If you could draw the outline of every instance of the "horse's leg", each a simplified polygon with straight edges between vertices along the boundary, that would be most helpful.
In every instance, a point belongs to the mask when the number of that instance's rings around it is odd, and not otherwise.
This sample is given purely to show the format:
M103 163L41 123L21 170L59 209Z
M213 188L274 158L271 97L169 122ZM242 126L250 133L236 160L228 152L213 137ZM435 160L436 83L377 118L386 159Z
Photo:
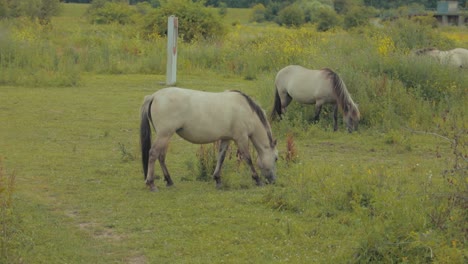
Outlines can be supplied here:
M171 181L167 168L165 164L165 156L170 136L162 137L163 136L158 136L152 146L149 152L148 173L147 171L146 183L150 188L151 191L157 191L157 188L154 183L154 165L156 160L159 160L159 162L163 171L165 179L169 179L170 183Z
M167 152L167 148L168 144L166 144L164 149L159 157L159 161L161 168L163 172L166 183L167 188L168 187L173 185L173 182L170 176L169 172L165 163L166 154Z
M219 147L219 151L217 159L217 164L215 170L213 174L213 177L216 182L216 187L219 188L221 187L221 179L220 174L222 165L224 161L227 150L229 146L230 141L228 140L221 140Z
M285 114L286 113L286 109L289 104L291 103L292 99L292 97L288 94L287 93L282 96L281 97L281 115Z
M263 185L259 176L254 167L249 150L248 145L248 139L245 140L237 141L238 148L243 158L249 166L251 170L252 174L252 178L255 180L257 185L259 186Z
M334 107L333 119L334 121L334 131L337 131L338 129L338 121L337 123L338 115L338 104L335 104Z
M320 114L322 109L322 105L317 103L315 106L315 114L313 120L314 122L318 122L320 117Z

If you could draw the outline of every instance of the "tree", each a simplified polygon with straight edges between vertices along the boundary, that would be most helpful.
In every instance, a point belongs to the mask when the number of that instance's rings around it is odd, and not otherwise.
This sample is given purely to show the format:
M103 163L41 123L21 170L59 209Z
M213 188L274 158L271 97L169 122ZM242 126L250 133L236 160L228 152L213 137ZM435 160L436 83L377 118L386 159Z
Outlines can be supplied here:
M46 24L49 22L51 17L58 14L60 10L60 4L59 0L0 0L0 18L5 17L29 17L32 19L38 19L41 23Z
M341 25L341 18L333 9L327 8L321 8L318 12L318 17L317 30L320 31L327 31L337 26Z
M214 13L209 10L200 2L193 2L190 0L172 0L167 2L163 2L160 8L154 10L144 17L145 19L143 29L145 35L148 36L156 33L160 35L165 35L167 28L167 18L171 15L178 16L179 26L178 30L184 41L190 42L190 41L198 39L208 39L222 37L225 33L225 29L219 14Z
M280 25L293 26L299 26L305 23L305 16L303 10L297 5L290 5L282 9L279 13L279 21Z

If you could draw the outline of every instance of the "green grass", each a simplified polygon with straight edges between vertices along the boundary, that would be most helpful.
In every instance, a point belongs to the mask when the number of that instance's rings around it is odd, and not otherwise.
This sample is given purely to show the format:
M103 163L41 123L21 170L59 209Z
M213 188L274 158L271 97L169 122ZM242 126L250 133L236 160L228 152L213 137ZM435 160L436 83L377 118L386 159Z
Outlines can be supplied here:
M342 130L334 134L314 125L294 135L299 156L297 163L287 165L281 158L278 165L279 180L276 186L255 187L245 166L238 167L234 158L227 160L222 177L228 187L216 191L214 182L195 182L194 166L198 147L181 140L176 135L172 140L167 159L167 164L175 182L175 188L165 188L161 179L157 184L161 191L152 194L145 187L141 170L138 140L139 108L144 96L158 89L165 76L151 75L87 75L80 88L0 87L1 156L6 169L16 173L16 187L13 210L17 218L12 262L37 263L204 263L224 261L230 263L278 263L287 261L297 263L343 263L352 259L372 229L378 233L380 228L387 228L391 235L401 225L403 231L422 233L432 229L425 221L429 208L424 208L429 196L428 173L433 175L431 184L445 186L441 174L451 156L449 143L430 135L418 135L399 130L393 136L366 130L351 135ZM210 79L193 76L179 76L179 86L215 91L234 87L256 96L256 83L235 78L227 79L213 75ZM366 207L353 208L352 201L363 199L349 196L353 191L355 195L370 195L379 218L373 220L365 216ZM273 124L273 130L279 141L280 154L284 155L286 144L282 124ZM384 211L403 215L386 215L383 222ZM418 215L416 219L406 218ZM161 175L158 165L156 171Z
M245 24L249 23L251 13L251 9L241 8L228 8L225 16L223 19L226 23L230 25L237 24Z

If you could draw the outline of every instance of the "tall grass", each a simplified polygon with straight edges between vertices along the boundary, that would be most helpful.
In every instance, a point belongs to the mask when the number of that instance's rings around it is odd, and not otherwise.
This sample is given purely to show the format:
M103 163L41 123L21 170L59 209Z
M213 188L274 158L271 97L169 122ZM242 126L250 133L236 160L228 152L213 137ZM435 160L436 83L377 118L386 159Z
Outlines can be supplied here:
M428 31L426 27L409 22L406 27L403 23L388 24L383 28L368 27L350 32L338 30L330 32L316 32L314 28L306 26L298 29L289 29L277 27L255 27L239 24L231 27L230 33L223 40L209 41L179 42L178 55L178 71L181 75L202 73L209 71L226 76L241 76L247 80L268 79L265 88L271 93L272 81L277 71L288 64L299 64L311 68L331 67L341 75L354 98L360 104L364 125L389 129L395 125L417 124L426 128L432 125L431 116L435 113L455 106L462 107L465 96L464 90L468 81L468 75L450 68L444 67L424 58L416 58L408 54L410 48L428 44L455 45L454 40L435 30ZM164 74L166 66L166 38L157 35L143 36L137 25L79 25L70 30L58 25L45 26L26 20L2 21L0 44L0 83L11 85L56 86L79 86L82 73L122 74L127 73ZM430 43L417 36L418 29L429 37Z

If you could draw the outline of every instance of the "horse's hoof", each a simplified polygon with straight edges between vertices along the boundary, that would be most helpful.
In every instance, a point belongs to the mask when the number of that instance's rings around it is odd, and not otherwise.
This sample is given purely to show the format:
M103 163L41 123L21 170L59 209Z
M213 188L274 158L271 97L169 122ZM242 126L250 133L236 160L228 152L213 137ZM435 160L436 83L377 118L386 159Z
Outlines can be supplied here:
M146 184L149 188L151 192L155 192L158 191L158 190L154 183L154 180L150 180L152 181L146 181Z
M262 181L258 181L257 180L256 185L260 187L264 186L264 183Z
M216 189L220 190L221 188L222 190L222 186L223 187L221 183L216 183Z

